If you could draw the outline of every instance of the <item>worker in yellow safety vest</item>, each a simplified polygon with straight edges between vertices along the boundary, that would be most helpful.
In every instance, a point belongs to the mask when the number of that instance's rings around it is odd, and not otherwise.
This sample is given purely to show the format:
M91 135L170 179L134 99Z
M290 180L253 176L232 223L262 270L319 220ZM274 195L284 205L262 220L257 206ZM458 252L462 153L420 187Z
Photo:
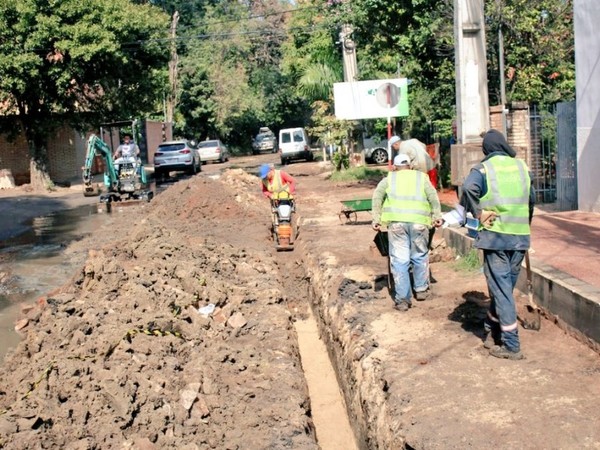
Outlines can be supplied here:
M394 158L392 170L378 185L373 193L372 204L373 230L381 231L382 225L386 225L389 245L390 270L394 281L394 308L400 311L407 311L412 305L413 289L416 300L426 300L429 295L429 231L432 226L442 225L440 202L436 191L425 173L412 169L409 155L399 154ZM409 271L412 267L413 286Z
M484 323L484 345L494 357L516 360L523 358L519 342L516 305L513 293L524 257L530 246L530 225L533 214L535 199L527 166L523 160L515 158L516 154L499 131L492 129L484 135L482 145L484 159L472 169L463 184L460 204L479 221L478 233L474 243L475 247L483 250L485 275L491 300L490 308Z
M295 192L295 179L282 170L276 170L272 164L262 164L259 169L259 176L261 179L262 192L264 196L269 198L272 200L293 200Z

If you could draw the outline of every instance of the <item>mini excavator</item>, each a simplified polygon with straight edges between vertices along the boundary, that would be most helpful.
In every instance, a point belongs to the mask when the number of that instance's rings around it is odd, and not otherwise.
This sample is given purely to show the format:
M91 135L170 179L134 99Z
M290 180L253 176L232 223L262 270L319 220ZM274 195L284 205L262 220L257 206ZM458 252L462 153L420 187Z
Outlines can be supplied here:
M96 135L91 135L88 140L85 164L83 168L83 193L86 197L100 195L100 204L106 204L106 210L110 211L112 202L128 203L144 201L149 202L153 197L153 191L149 189L144 168L140 161L134 157L125 157L114 160L109 146ZM101 193L100 186L93 184L92 169L96 156L100 156L104 161L104 188Z

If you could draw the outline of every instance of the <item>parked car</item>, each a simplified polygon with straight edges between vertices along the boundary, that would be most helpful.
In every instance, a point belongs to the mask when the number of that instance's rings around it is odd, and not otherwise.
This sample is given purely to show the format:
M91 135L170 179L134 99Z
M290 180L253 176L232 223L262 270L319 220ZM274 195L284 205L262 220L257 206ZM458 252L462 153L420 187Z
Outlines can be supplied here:
M156 177L165 176L171 171L184 171L189 174L195 174L201 171L201 157L196 147L192 141L184 140L162 142L157 148L154 154L154 169Z
M306 132L303 128L290 128L280 130L279 137L279 152L281 160L281 164L287 164L290 160L303 159L309 161L313 161L313 155L308 136Z
M277 140L274 134L271 132L269 133L259 133L253 141L253 154L258 154L262 152L276 153L278 149L277 146Z
M382 140L370 138L363 138L364 146L365 160L372 163L379 164L386 164L388 161L387 140Z
M198 148L200 153L201 159L203 164L205 164L209 161L217 161L221 163L229 160L229 152L227 148L221 141L217 139L218 140L209 140L203 141L198 144Z

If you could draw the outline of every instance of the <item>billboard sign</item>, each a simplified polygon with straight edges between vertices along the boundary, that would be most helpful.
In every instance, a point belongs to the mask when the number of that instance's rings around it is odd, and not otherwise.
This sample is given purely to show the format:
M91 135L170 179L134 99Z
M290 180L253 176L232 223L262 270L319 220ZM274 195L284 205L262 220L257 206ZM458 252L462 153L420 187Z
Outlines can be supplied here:
M408 116L409 108L407 90L407 78L395 79L371 80L366 81L334 83L335 115L337 119L354 120L377 118L400 117Z

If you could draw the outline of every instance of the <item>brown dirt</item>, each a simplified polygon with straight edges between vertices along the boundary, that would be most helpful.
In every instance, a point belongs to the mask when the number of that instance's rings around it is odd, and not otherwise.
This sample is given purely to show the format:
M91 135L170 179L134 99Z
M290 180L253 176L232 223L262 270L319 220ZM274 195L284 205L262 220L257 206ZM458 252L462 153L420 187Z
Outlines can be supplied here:
M457 268L453 255L437 233L432 268L436 280L433 299L416 303L407 314L394 311L386 286L387 265L374 247L369 212L359 212L355 225L339 222L340 200L370 197L373 183L330 183L320 163L292 164L286 169L297 178L300 237L293 253L276 253L269 238L267 204L259 195L257 178L238 169L228 171L220 178L207 176L221 169L216 164L203 167L204 174L176 183L144 209L124 212L90 238L73 244L69 251L90 251L86 263L72 280L27 314L30 319L23 342L6 359L0 373L0 442L7 448L129 448L318 449L308 396L292 322L311 304L341 385L358 442L362 449L439 448L600 448L599 414L596 400L600 394L599 356L545 320L540 332L520 332L527 360L514 362L491 358L481 345L481 325L487 298L482 274ZM263 155L234 162L250 171L274 156ZM196 308L212 303L218 308L210 318L199 316ZM126 229L127 237L114 231Z
M91 248L87 262L68 285L51 294L30 314L24 341L6 357L0 373L0 443L6 448L274 448L316 448L307 390L300 365L294 332L272 249L264 244L268 217L266 205L256 201L255 178L237 170L219 182L199 177L179 182L155 199L149 211L130 211L114 218L113 229L98 230L91 238L73 245ZM196 310L212 302L217 308L207 319Z

